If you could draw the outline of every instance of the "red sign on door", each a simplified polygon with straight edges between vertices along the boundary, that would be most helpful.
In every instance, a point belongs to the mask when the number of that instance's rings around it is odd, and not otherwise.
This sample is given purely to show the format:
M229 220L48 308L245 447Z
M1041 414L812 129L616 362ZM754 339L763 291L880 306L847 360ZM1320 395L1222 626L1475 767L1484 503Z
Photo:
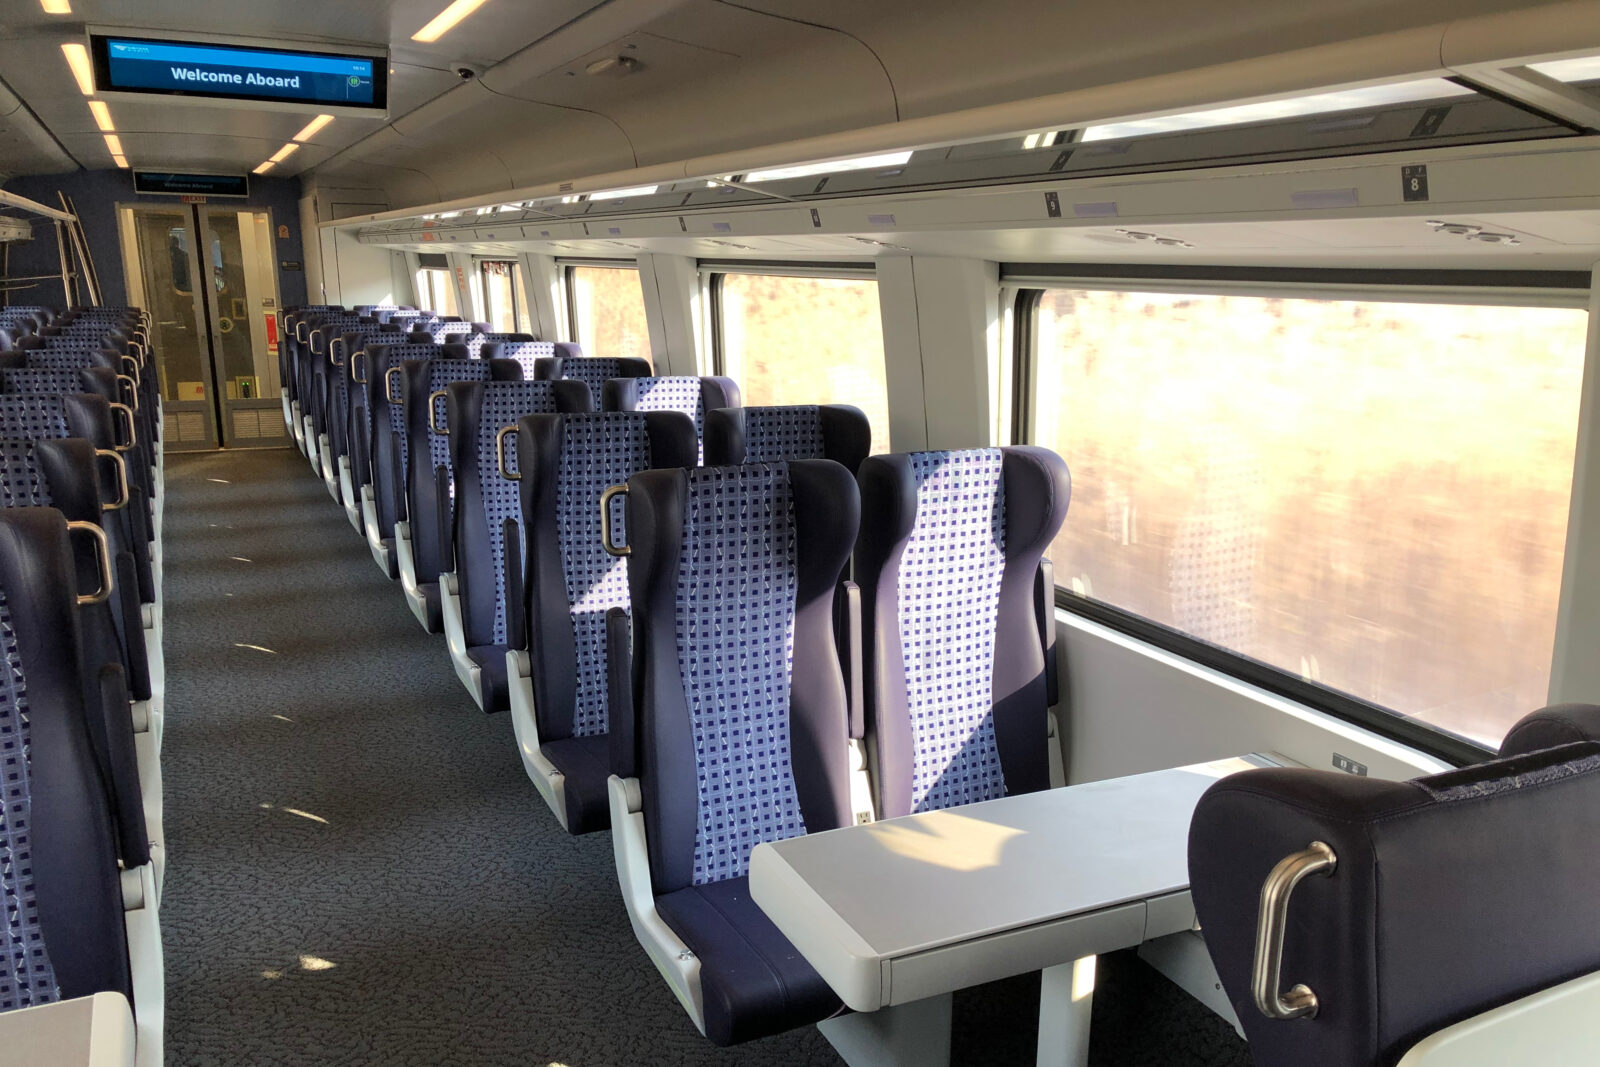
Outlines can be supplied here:
M274 313L268 312L265 317L266 321L266 337L269 350L272 354L276 354L278 345L278 335L276 321Z

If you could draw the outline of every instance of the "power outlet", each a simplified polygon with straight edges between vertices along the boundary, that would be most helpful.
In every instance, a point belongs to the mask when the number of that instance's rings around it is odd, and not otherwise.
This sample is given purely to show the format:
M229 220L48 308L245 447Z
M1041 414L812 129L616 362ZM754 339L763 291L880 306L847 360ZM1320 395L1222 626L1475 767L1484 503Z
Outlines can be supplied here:
M1336 769L1354 775L1364 777L1368 775L1368 767L1361 763L1334 751L1332 755L1332 766Z

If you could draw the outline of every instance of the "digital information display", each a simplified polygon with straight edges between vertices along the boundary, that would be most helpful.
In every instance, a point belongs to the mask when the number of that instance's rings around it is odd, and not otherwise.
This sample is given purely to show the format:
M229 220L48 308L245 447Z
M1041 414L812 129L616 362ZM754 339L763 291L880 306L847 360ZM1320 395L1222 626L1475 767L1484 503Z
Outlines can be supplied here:
M148 194L234 197L249 197L249 179L247 175L211 175L141 171L135 170L133 174L135 193Z
M387 105L387 62L384 57L252 48L92 34L90 39L97 88L102 91L198 97L240 101L264 101L306 104L308 108L330 107L384 110Z

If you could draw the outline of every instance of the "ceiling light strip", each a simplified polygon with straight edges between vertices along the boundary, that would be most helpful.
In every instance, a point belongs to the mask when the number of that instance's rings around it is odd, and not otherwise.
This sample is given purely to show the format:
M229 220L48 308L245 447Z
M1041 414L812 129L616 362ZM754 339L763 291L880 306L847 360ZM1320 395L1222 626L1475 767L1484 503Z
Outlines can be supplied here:
M88 105L99 129L105 133L115 132L115 127L107 104L100 100L89 100Z
M332 115L323 114L318 116L292 137L295 142L304 142L308 141L335 119Z
M412 40L423 43L435 42L478 9L487 0L455 0L413 36Z
M92 68L86 47L82 43L68 42L61 45L62 51L82 94L91 97L95 91Z
M270 157L270 162L275 164L282 162L300 148L298 143L291 142L286 144L276 153Z

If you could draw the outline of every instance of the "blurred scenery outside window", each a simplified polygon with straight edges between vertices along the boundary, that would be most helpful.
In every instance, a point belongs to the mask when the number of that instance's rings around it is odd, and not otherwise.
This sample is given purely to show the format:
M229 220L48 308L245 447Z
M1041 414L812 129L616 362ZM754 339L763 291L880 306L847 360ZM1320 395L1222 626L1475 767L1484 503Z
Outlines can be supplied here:
M573 321L573 336L586 356L651 359L649 334L640 279L637 269L581 266L568 266L567 274Z
M1058 451L1071 467L1074 499L1051 553L1059 585L1237 653L1493 746L1516 719L1546 702L1571 491L1587 312L1573 309L1051 289L1043 293L1038 315L1032 438Z
M722 275L721 324L723 372L739 383L746 406L847 403L861 408L871 422L874 453L890 450L888 403L877 281L868 279L738 274Z

